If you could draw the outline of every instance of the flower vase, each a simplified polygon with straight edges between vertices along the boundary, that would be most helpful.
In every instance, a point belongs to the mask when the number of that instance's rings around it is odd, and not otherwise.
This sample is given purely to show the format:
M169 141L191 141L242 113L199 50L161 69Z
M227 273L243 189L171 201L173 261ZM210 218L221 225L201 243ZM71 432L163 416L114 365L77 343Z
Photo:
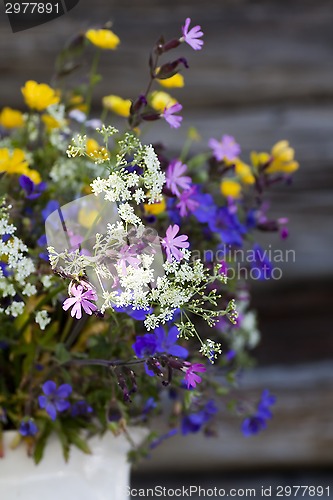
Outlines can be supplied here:
M5 431L4 436L4 457L0 459L0 498L6 500L12 500L16 499L29 500L43 499L48 500L72 500L76 498L83 500L124 500L128 497L130 473L130 464L127 460L127 454L131 448L131 444L123 434L116 437L110 432L101 437L97 436L90 438L88 442L92 453L87 455L72 445L68 462L64 460L60 443L55 436L51 436L45 449L43 458L37 466L31 457L27 456L26 448L23 443L13 450L10 445L16 435L16 431ZM143 428L130 428L129 433L134 444L139 445L147 435L147 430Z

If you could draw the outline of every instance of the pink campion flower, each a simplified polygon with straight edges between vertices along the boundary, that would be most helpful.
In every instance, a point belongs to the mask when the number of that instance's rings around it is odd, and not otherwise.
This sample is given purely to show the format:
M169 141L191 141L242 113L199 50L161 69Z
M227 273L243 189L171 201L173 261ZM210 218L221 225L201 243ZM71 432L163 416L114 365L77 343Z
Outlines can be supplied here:
M140 259L137 258L137 245L131 245L133 246L125 245L120 249L118 256L119 256L118 265L121 265L122 270L122 274L125 276L127 273L126 269L127 265L128 264L137 269L140 263Z
M217 161L221 161L225 159L231 161L235 159L240 153L241 149L239 145L232 136L228 135L223 135L220 142L212 137L209 141L209 145L213 151L213 154Z
M191 196L196 193L196 186L192 186L191 188L187 190L182 192L180 196L179 201L176 206L179 210L181 216L183 217L189 215L187 214L193 212L200 206L199 202L193 199L191 199Z
M193 27L189 30L189 26L191 22L191 21L190 17L185 20L185 24L182 28L182 31L183 35L180 39L180 41L184 41L189 45L195 50L201 50L204 43L203 40L199 40L203 35L204 34L201 30L201 26L197 25Z
M182 369L185 373L185 377L184 378L187 384L187 388L189 389L191 387L195 388L197 384L201 382L202 378L194 372L200 372L202 373L206 371L206 367L203 364L199 363L195 363L193 364L189 362L184 362L184 365Z
M62 307L66 312L72 305L71 316L77 319L82 319L82 308L89 316L93 312L97 310L97 306L90 301L96 301L97 299L96 293L90 288L86 289L81 285L72 285L70 291L71 297L67 298L64 302Z
M166 185L171 192L179 197L180 193L178 187L184 190L188 190L190 188L192 180L189 176L182 176L187 169L187 165L182 163L180 160L173 160L169 165L167 169L166 176Z
M179 248L189 248L189 242L187 241L188 237L187 235L182 235L176 236L179 231L179 227L176 223L174 226L170 225L166 232L166 237L162 240L162 244L166 251L167 255L167 259L170 263L172 260L172 255L179 262L183 257L183 255Z
M180 116L174 116L174 114L182 110L182 105L178 103L177 103L173 105L165 108L163 112L160 116L164 118L170 126L172 128L179 128L184 117Z

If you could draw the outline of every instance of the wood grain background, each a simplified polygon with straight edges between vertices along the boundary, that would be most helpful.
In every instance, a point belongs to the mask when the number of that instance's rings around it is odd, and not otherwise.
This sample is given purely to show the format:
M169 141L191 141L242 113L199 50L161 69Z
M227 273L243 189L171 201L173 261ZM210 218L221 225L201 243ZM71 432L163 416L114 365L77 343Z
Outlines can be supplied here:
M333 266L332 261L333 225L333 0L121 0L81 0L80 4L67 15L48 24L13 35L1 10L0 33L0 104L23 108L19 87L27 80L50 81L55 55L71 35L94 24L112 20L122 43L117 52L104 54L102 61L103 82L98 86L93 103L97 113L103 95L113 93L132 98L145 88L147 77L147 64L149 49L162 32L167 37L177 36L181 25L187 16L202 26L205 33L204 52L195 52L186 47L178 52L187 56L191 68L185 73L186 87L174 93L184 106L184 124L180 131L172 131L159 124L148 129L146 140L162 139L176 153L186 134L187 125L194 124L201 133L204 146L210 136L218 137L225 133L233 134L242 145L245 159L251 149L269 148L278 139L289 139L296 151L301 167L292 186L281 187L273 192L272 213L290 217L291 236L285 243L274 239L273 248L295 249L296 261L283 264L283 279L269 283L254 283L254 305L258 308L263 340L257 354L261 364L285 366L275 380L282 403L278 413L282 420L256 444L229 446L232 464L250 464L254 453L258 467L267 461L273 465L290 464L333 464L332 446L333 420L331 364L319 363L333 358L332 310L333 306ZM297 363L306 363L304 369L315 381L311 388L305 380L297 387L291 384L287 392L281 375L284 370L291 381L297 374ZM226 465L225 455L218 450L229 436L225 434L213 455L216 462ZM257 377L257 390L269 383L271 371ZM281 440L284 430L293 440L288 453L288 439ZM321 390L326 373L330 382ZM159 455L160 464L165 465L163 457Z

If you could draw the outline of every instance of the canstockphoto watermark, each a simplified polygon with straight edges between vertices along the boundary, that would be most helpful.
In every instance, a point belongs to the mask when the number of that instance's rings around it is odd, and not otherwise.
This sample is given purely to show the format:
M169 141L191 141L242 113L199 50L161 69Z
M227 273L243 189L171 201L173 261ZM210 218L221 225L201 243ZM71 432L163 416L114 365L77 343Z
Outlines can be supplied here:
M193 496L206 498L227 497L256 497L256 490L253 488L235 488L227 489L215 487L205 488L198 485L182 486L174 488L169 488L161 485L157 485L152 488L143 488L139 489L128 487L127 492L127 496L133 498L151 498L160 497L165 498L180 497L184 498Z
M3 0L5 11L10 23L13 33L29 29L53 20L63 15L71 10L78 4L80 0L38 0L34 1L22 0L18 1L12 0Z
M223 263L224 271L229 279L240 278L256 280L267 279L271 279L278 280L282 278L284 265L288 263L295 263L296 259L296 253L294 249L283 249L273 248L271 244L267 248L262 248L256 245L252 248L247 249L241 248L235 248L230 245L224 245L216 250L206 250L202 251L196 250L192 250L192 259L200 259L204 262L218 262Z

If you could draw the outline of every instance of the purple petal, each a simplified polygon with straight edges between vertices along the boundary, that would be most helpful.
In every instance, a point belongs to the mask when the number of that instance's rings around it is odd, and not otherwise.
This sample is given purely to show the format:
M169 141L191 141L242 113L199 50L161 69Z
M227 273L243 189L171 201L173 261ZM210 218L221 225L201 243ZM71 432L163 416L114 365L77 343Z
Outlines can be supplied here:
M46 406L48 400L47 400L46 396L41 395L41 396L38 397L38 400L40 408L44 409Z

